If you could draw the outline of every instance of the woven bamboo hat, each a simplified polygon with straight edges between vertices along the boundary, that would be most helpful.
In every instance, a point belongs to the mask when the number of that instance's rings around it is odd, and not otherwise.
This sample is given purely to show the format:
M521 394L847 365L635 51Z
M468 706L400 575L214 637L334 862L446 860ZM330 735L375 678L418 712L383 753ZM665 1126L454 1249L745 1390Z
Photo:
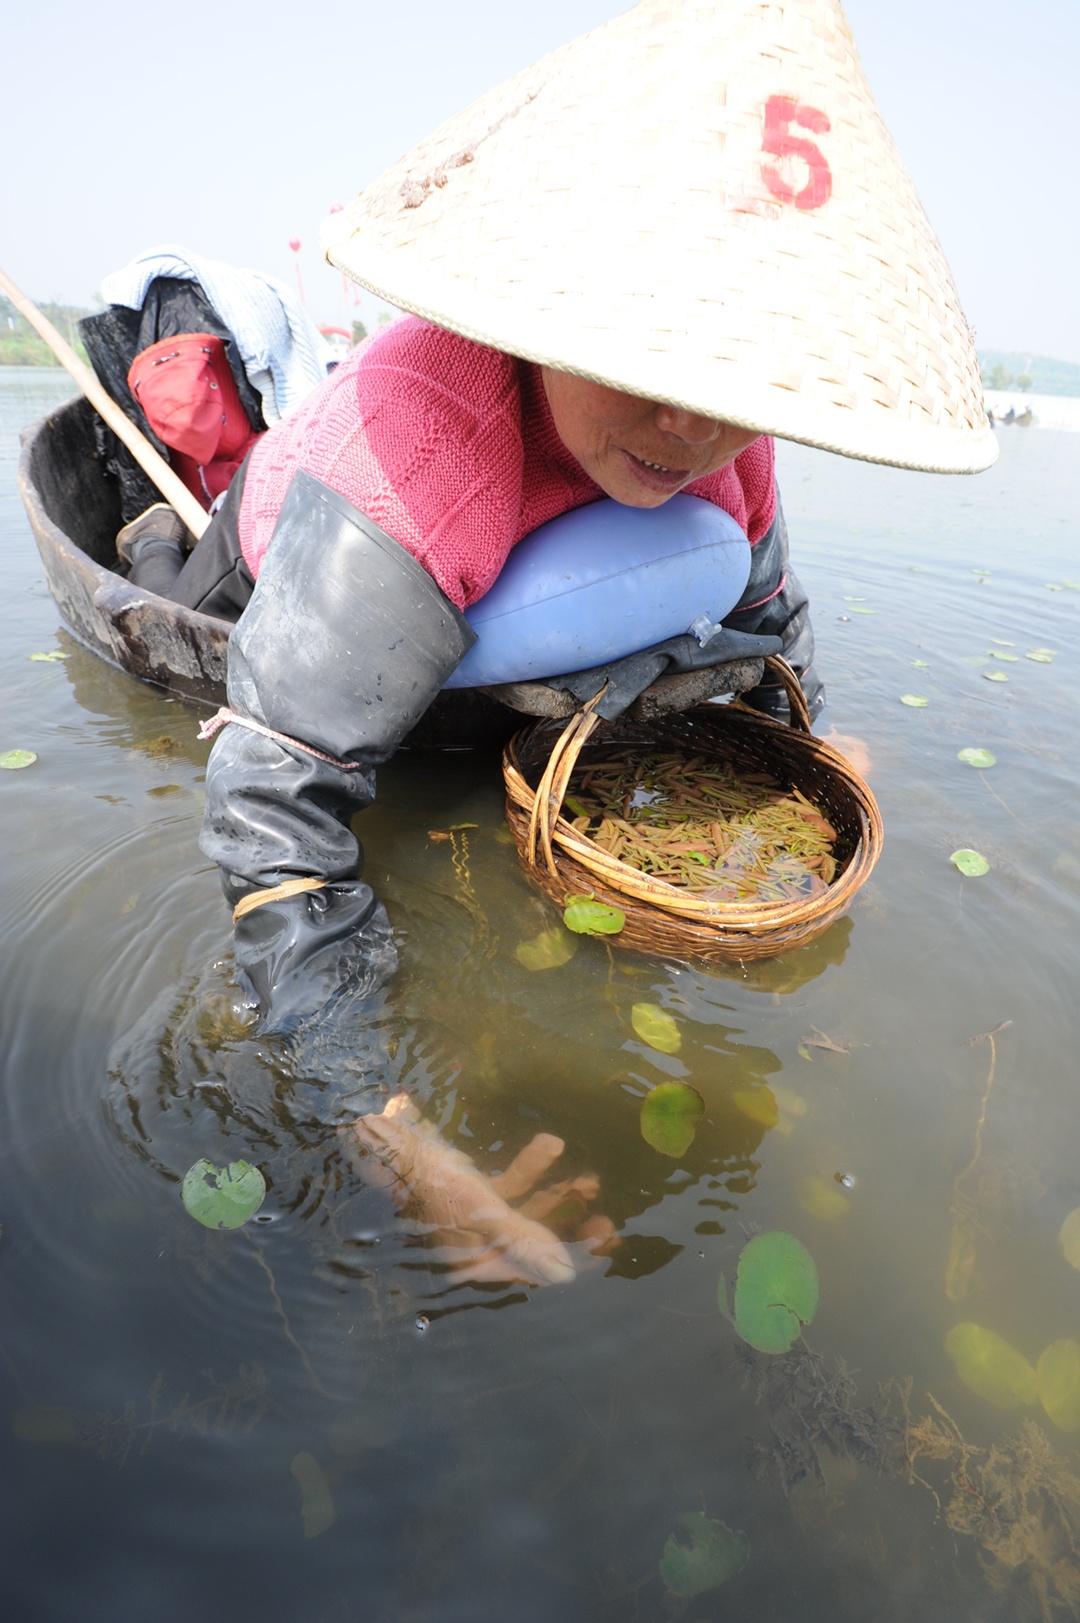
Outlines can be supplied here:
M544 58L451 119L323 225L322 245L330 262L395 306L492 347L646 397L858 458L933 471L974 473L996 457L970 332L943 255L867 85L838 0L646 0L625 14Z

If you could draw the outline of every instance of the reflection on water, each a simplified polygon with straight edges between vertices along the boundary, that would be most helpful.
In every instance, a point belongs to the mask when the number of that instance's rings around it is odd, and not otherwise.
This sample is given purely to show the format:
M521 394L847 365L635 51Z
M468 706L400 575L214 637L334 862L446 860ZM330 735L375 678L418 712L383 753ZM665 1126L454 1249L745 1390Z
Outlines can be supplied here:
M403 971L383 996L299 1047L255 1038L236 1012L225 907L197 844L205 754L194 711L112 672L60 630L11 481L15 428L67 393L55 376L0 374L0 522L12 615L3 647L4 747L36 750L34 768L0 775L3 1095L0 1377L7 1444L4 1615L49 1623L182 1623L232 1597L273 1617L487 1623L659 1619L669 1615L658 1562L681 1517L695 1511L746 1536L750 1559L721 1589L684 1604L686 1618L1006 1620L1080 1615L1078 1461L1066 1391L1049 1385L1047 1348L1080 1339L1080 1284L1057 1239L1080 1197L1073 1145L1080 839L1074 814L1077 442L1064 434L1013 435L995 469L973 481L908 475L781 447L781 475L799 569L811 589L833 726L868 742L886 826L886 852L848 920L781 960L722 970L638 959L586 940L562 967L528 970L514 950L551 926L552 911L520 874L504 829L496 758L401 756L380 774L379 804L360 819L370 880L385 898L402 943ZM341 1127L397 1087L486 1171L500 1170L538 1132L565 1140L560 1173L593 1173L623 1245L567 1287L465 1284L383 1192L362 1182ZM787 1356L753 1353L723 1314L747 1237L765 1229L793 1233L814 1257L822 1291L816 1316ZM231 1233L200 1228L180 1204L182 1175L199 1159L258 1165L269 1189L256 1219ZM692 1083L706 1111L686 1154L665 1158L641 1138L641 1098L668 1079ZM1006 1344L1037 1381L1007 1410L944 1346L965 1322ZM673 1017L682 1041L672 1055L641 1040L631 1012L645 1002ZM948 861L959 846L982 852L990 873L964 879ZM977 770L956 759L965 746L992 750L996 766Z

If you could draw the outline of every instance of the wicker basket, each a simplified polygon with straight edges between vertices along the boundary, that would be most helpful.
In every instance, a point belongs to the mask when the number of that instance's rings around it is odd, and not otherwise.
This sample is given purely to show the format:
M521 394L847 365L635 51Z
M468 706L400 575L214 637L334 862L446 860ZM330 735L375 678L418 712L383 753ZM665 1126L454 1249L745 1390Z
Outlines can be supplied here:
M811 735L806 705L796 675L782 659L767 660L788 693L793 722L789 727L737 705L705 705L651 721L605 723L593 712L594 699L565 726L544 720L518 733L505 748L503 762L508 819L525 872L561 907L568 896L585 894L623 910L627 924L611 943L648 953L725 962L765 959L813 940L845 913L876 862L883 844L882 820L871 790L842 755ZM558 815L578 758L586 765L592 745L639 744L643 751L680 749L689 756L705 754L754 772L768 772L787 790L797 788L823 810L836 829L837 874L825 892L815 897L783 902L721 902L696 896L610 856Z

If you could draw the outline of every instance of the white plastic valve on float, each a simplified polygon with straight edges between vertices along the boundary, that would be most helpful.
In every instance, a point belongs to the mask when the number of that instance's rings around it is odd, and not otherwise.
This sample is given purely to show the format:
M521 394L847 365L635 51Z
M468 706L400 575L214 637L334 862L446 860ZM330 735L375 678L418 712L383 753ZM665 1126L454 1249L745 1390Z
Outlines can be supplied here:
M566 513L537 529L514 548L492 589L465 613L478 639L445 686L459 688L538 680L604 665L689 630L703 642L736 606L750 577L750 541L732 517L713 503L681 493L655 509L630 508L607 498Z

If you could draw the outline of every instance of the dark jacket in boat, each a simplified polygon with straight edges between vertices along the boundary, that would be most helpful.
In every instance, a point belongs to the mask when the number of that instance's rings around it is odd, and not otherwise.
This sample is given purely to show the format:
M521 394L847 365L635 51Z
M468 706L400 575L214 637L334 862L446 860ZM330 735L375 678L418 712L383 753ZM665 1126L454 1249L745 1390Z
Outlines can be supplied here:
M243 409L254 431L261 432L266 428L259 396L248 380L234 338L213 309L197 282L160 276L150 284L141 311L114 304L97 315L83 318L78 325L95 373L112 398L168 462L176 459L153 431L128 385L128 373L136 356L160 340L195 332L220 336ZM120 483L122 518L127 524L161 497L129 452L100 419L94 419L98 449L108 471L116 475Z

